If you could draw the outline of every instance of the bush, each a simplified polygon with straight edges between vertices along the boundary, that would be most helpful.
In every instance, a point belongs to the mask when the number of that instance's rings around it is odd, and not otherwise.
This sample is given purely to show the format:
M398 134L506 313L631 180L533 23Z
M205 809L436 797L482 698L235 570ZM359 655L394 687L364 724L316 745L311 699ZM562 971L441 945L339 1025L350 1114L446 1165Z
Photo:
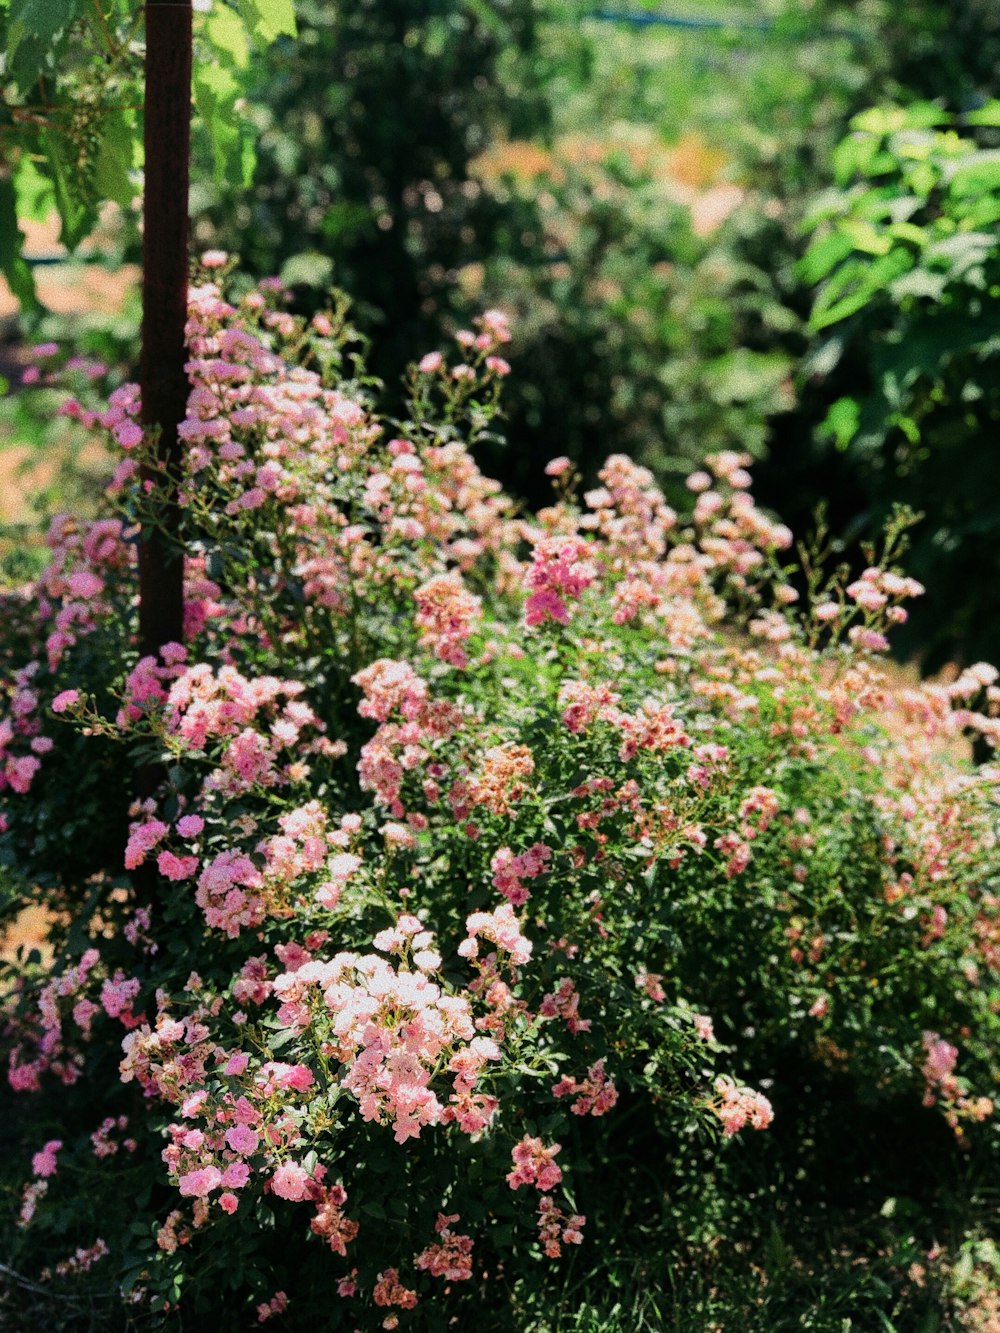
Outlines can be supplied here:
M934 584L903 643L909 654L922 653L926 668L996 652L996 587L990 572L1000 516L984 499L998 484L993 444L1000 408L995 381L1000 315L1000 252L995 229L1000 213L1000 177L996 149L1000 102L957 119L933 104L873 108L857 116L835 155L839 188L819 198L811 216L812 243L801 264L802 277L817 287L811 323L816 339L804 369L823 387L829 408L819 428L820 439L845 455L863 508L856 525L871 536L898 501L922 514L912 553L913 572Z
M192 293L187 453L181 485L186 585L185 643L136 660L135 523L156 523L161 493L136 481L148 448L128 385L94 416L77 403L65 409L113 436L122 451L104 516L84 528L62 518L51 529L52 562L36 582L3 595L2 847L19 893L48 911L49 941L9 966L9 1079L24 1108L8 1129L19 1219L4 1250L34 1299L58 1304L63 1321L143 1319L166 1327L209 1316L222 1329L279 1316L288 1327L463 1327L487 1299L494 1327L599 1327L610 1281L646 1291L629 1327L666 1327L668 1281L712 1258L720 1229L756 1210L754 1135L724 1151L718 1141L767 1125L796 1172L837 1119L864 1115L864 1171L898 1139L951 1163L936 1135L944 1122L963 1143L987 1136L996 1063L997 880L995 770L972 771L955 751L968 728L995 739L996 673L981 665L948 686L891 692L873 660L917 586L896 568L897 530L882 557L846 589L809 563L803 610L780 562L792 535L753 504L744 455L722 451L689 479L690 511L679 517L643 469L616 455L582 498L566 458L549 463L555 503L526 518L478 468L468 449L489 433L505 374L506 321L495 311L458 336L456 358L429 352L408 375L409 421L390 429L374 415L343 309L302 322L286 313L273 283L232 305L210 273ZM132 782L147 782L119 827ZM814 1184L825 1202L839 1167Z

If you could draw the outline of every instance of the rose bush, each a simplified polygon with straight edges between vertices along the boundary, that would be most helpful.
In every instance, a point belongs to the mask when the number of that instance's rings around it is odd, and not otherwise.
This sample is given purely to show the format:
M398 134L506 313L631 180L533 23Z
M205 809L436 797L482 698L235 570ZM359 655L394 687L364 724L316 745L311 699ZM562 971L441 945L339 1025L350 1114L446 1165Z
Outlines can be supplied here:
M582 497L567 459L550 462L554 503L526 516L478 468L469 449L491 429L505 375L506 320L495 310L458 336L457 358L430 352L409 375L409 421L379 421L341 309L304 323L285 312L275 283L227 301L223 276L207 272L191 293L186 465L180 483L186 590L185 643L137 655L136 525L157 523L165 489L138 479L149 450L131 385L97 408L70 399L63 411L112 439L119 455L104 514L92 523L56 518L41 577L3 593L0 840L17 907L34 898L47 908L50 942L10 964L6 1038L20 1178L9 1254L32 1282L120 1309L211 1316L223 1328L279 1317L289 1327L443 1327L472 1318L486 1292L498 1326L524 1327L534 1290L557 1300L565 1264L607 1265L628 1226L646 1225L680 1160L709 1180L726 1138L756 1128L794 1136L819 1079L836 1075L857 1101L934 1108L961 1139L990 1133L997 1046L997 769L972 769L960 753L969 730L996 739L997 672L980 665L947 684L891 691L875 660L919 587L896 567L896 541L846 588L806 560L799 595L788 568L791 534L753 504L744 455L720 453L690 478L691 512L675 514L645 470L616 455Z

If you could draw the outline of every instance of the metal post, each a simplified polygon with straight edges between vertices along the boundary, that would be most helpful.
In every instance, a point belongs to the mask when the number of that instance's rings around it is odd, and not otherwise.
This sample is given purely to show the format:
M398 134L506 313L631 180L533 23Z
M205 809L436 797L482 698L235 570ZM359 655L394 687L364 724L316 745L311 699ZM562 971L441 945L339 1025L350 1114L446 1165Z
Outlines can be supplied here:
M155 655L163 644L183 639L183 560L174 538L178 530L177 483L181 448L176 426L184 418L189 387L184 369L188 260L188 211L192 61L192 0L146 0L145 108L144 125L145 163L142 342L140 375L143 424L160 428L155 463L142 471L142 481L155 483L160 499L157 509L162 531L149 527L139 535L139 627L142 654Z

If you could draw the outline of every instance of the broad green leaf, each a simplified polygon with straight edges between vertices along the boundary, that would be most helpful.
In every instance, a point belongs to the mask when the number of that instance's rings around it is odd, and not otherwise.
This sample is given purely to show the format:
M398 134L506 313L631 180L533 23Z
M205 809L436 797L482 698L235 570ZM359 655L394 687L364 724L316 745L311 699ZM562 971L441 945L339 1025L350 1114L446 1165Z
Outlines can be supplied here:
M876 256L886 255L892 249L892 240L867 221L856 217L843 220L839 225L839 229L850 241L855 250Z
M892 282L889 289L894 299L899 300L906 297L925 298L938 302L943 298L948 282L947 277L943 274L931 272L924 268L917 268Z
M954 196L965 197L1000 190L1000 150L990 150L970 154L946 170L951 192Z
M911 161L918 162L931 160L939 146L940 135L925 131L907 130L891 136L890 149L894 156Z
M899 131L908 125L906 109L900 107L884 106L867 109L855 115L850 122L852 129L868 134L882 136Z
M30 88L41 74L55 67L61 46L69 27L83 12L85 0L9 0L9 12L6 51L6 67L9 75L18 87L23 90Z
M994 126L1000 126L1000 100L993 99L980 108L965 114L963 118L964 122L971 125Z
M981 229L990 227L1000 221L1000 194L990 194L979 198L973 197L963 200L963 220L964 224L974 229Z
M243 117L236 109L236 103L243 93L243 86L231 66L220 63L210 64L201 60L195 67L193 74L193 91L195 103L208 135L212 153L214 173L217 180L240 188L246 188L252 180L255 161L254 149L250 128Z
M887 135L905 130L929 128L948 123L949 115L938 106L929 102L915 102L906 107L892 106L875 107L858 113L851 121L851 127L875 135Z
M217 4L204 19L200 32L210 42L216 53L223 57L223 62L243 71L249 66L250 50L250 37L245 22L235 11Z
M297 33L293 0L237 0L239 10L256 41L266 44L272 42L281 36L295 37Z
M901 221L892 223L886 230L893 239L907 241L921 248L927 244L930 238L927 230L912 223Z
M808 285L814 285L827 276L853 249L851 240L840 231L836 231L811 245L797 265L797 273Z
M129 208L137 191L137 183L130 174L136 164L137 132L134 120L130 113L115 110L102 117L99 147L95 165L94 185L100 197L117 203L124 208Z
M51 181L39 170L34 161L28 154L24 153L20 156L13 174L18 219L39 222L45 221L55 209L55 199Z
M980 268L986 261L997 253L1000 242L994 234L982 232L959 232L936 241L926 249L924 260L927 265L943 269L950 279L966 278L972 270Z
M884 150L880 138L870 134L856 133L841 141L834 150L833 157L834 175L839 184L844 185L857 176L874 177L892 173L897 165L895 155Z
M927 161L908 163L905 176L908 187L924 198L928 197L937 186L940 178L940 173L935 165Z
M29 313L37 311L40 307L30 266L23 257L22 251L24 236L19 227L16 209L16 198L14 184L9 177L0 178L0 268L22 310Z

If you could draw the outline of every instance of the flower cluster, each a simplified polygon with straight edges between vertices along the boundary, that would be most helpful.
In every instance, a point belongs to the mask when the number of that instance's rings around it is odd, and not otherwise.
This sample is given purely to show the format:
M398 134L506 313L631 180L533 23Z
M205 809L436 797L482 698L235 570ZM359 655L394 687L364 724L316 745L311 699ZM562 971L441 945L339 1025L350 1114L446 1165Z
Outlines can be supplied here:
M89 526L63 517L52 526L46 567L32 585L0 593L0 849L51 907L53 961L21 960L7 1007L8 1083L26 1097L70 1087L88 1116L65 1129L58 1106L24 1150L20 1225L28 1240L66 1192L70 1153L121 1207L115 1170L135 1173L137 1198L173 1198L151 1222L140 1287L166 1309L191 1282L218 1282L217 1253L264 1255L271 1232L313 1245L352 1326L397 1327L417 1304L480 1296L513 1249L554 1258L583 1239L572 1174L582 1161L604 1167L619 1126L640 1124L666 1162L689 1151L692 1124L731 1136L781 1116L794 1135L797 1109L786 1076L774 1105L751 1086L791 1066L849 1073L866 1095L924 1097L957 1127L989 1116L996 1014L988 998L1000 967L995 769L955 758L971 731L990 744L1000 737L1000 688L983 664L934 684L892 689L874 659L915 586L887 555L844 587L811 585L808 602L778 566L791 534L753 502L746 456L723 452L690 478L690 511L672 509L648 471L616 455L578 501L565 459L550 465L556 502L528 519L478 467L466 443L488 425L509 330L497 311L458 336L460 363L430 353L411 374L412 419L386 430L355 383L344 382L335 319L290 316L270 283L231 304L214 270L192 293L180 513L184 551L185 639L146 656L137 647L134 522L154 523L165 496L132 386L75 419L110 436L119 455L109 510ZM289 1318L286 1268L244 1280L245 1321ZM131 1255L130 1219L102 1232L116 1265ZM616 1222L588 1203L589 1229L603 1247ZM214 1227L250 1238L244 1248L205 1240ZM92 1219L67 1241L90 1253Z

